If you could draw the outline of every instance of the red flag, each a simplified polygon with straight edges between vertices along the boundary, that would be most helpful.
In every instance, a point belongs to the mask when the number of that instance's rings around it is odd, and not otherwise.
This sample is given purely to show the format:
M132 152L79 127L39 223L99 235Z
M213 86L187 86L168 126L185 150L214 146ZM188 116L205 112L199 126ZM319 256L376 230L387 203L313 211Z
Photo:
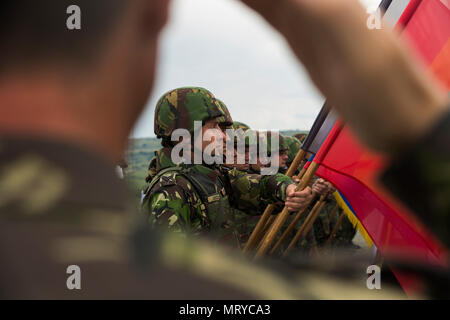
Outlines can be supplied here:
M449 41L450 31L450 1L446 0L424 0L417 4L412 16L408 18L402 34L405 39L410 42L413 48L413 52L417 52L424 61L427 66L431 66L433 62ZM407 8L414 6L413 0ZM449 73L448 68L446 73ZM399 24L402 23L400 19Z
M320 164L317 175L332 182L344 195L348 200L377 247L382 253L388 250L399 250L403 253L412 255L417 258L421 258L431 263L437 263L444 262L445 251L433 237L405 206L393 198L378 182L379 175L387 167L388 159L382 155L367 150L358 140L347 127L341 128L338 123L323 144L314 161ZM404 26L403 36L411 43L412 47L435 74L449 88L449 66L450 9L448 5L449 0L411 0L400 18L398 25ZM407 293L414 291L414 280L394 271L399 281Z

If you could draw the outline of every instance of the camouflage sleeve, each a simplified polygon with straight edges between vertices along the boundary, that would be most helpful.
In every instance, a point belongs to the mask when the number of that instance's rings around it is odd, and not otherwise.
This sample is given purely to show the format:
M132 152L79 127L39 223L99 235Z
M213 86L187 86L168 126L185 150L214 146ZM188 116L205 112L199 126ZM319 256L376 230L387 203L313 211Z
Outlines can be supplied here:
M148 174L146 178L146 182L148 182L148 183L155 177L157 173L156 166L156 157L154 157L150 162L148 169Z
M450 111L446 116L441 119L440 123L419 142L400 156L394 159L387 171L383 175L382 180L387 187L414 212L415 212L421 221L450 249L450 134Z
M265 176L254 174L250 174L235 169L228 171L228 175L232 189L233 199L233 205L244 211L252 212L256 209L260 215L261 204L285 202L286 198L286 190L289 185L295 183L292 179L282 174L278 174L270 176Z
M149 221L153 225L159 227L164 227L174 232L195 234L201 231L202 225L202 219L201 202L199 198L192 192L186 190L193 190L187 186L189 182L177 176L176 184L158 188L158 191L152 194L148 202Z

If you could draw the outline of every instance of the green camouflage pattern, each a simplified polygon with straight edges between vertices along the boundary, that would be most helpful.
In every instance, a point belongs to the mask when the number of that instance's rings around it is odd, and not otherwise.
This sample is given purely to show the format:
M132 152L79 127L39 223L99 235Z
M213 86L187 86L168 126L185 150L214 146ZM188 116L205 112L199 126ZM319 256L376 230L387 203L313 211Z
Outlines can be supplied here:
M303 143L307 136L307 134L305 133L297 133L299 134L295 134L292 136L299 140L300 143Z
M340 216L345 213L340 209L334 215L330 221L330 216L337 203L334 197L329 197L326 201L325 205L314 224L314 233L316 241L318 246L322 246L326 243ZM349 220L345 217L341 224L338 228L336 233L331 243L331 247L345 247L351 245L354 237L356 233L356 229Z
M0 242L2 246L0 253L0 299L170 299L292 299L331 298L338 287L342 290L342 283L330 273L325 283L332 286L328 292L319 285L322 278L312 273L306 274L281 265L272 268L247 261L238 253L200 239L181 238L171 233L158 234L141 221L135 207L128 198L125 184L114 176L114 170L107 161L75 146L39 140L34 137L28 140L0 138ZM82 273L81 290L67 290L66 283L69 276L66 272L68 265L79 265ZM346 283L344 298L360 297L361 286L355 278ZM392 296L386 291L384 298Z
M245 212L235 208L231 208L233 215L235 230L233 236L239 238L239 245L242 246L247 240L259 219L259 215L261 215L265 208L269 203L262 199L257 211L254 207L249 207L247 212ZM149 173L146 179L149 183L161 170L168 168L177 166L170 160L171 148L163 148L155 152L155 156L151 161L149 167ZM206 218L207 214L205 209L200 205L201 219L204 226L208 225ZM195 234L197 229L203 229L199 223L189 231ZM197 203L199 200L198 195L193 194L193 202ZM255 172L248 172L250 173L259 174ZM190 188L190 186L185 186L186 188ZM183 178L182 185L185 181ZM169 227L170 230L170 223L168 223ZM182 204L180 201L180 207Z
M241 122L235 121L234 121L232 126L234 130L238 130L240 129L244 130L244 131L252 129L246 124Z
M219 124L223 124L226 127L231 129L234 123L228 108L224 102L219 99L217 99L218 103L220 104L221 108L220 110L223 111L224 114L221 116L217 118L217 120Z
M163 169L175 166L177 165L171 161L171 154L172 148L166 147L165 147L155 151L155 155L150 162L148 170L148 175L145 182L149 182L155 177L157 173Z
M211 92L203 88L195 87L185 87L172 90L162 96L157 103L155 113L154 131L157 137L162 138L169 138L175 129L187 129L192 135L194 132L194 121L205 121L226 115L224 108L224 104L219 102Z
M266 148L268 156L272 155L272 153L276 152L280 153L281 152L288 151L288 146L287 144L284 136L278 132L274 131L267 131L266 137L262 140L266 143ZM272 136L277 137L274 139L278 138L278 149L275 144L272 144Z
M249 129L233 129L233 130L236 137L235 143L240 143L243 139L244 141L246 147L247 147L255 145L258 145L258 142L259 132L255 130Z
M332 218L330 221L330 215L334 208L337 203L335 199L326 199L326 202L323 208L313 226L315 238L317 242L318 246L324 245L331 233L339 217L342 212L343 211L339 209L337 213ZM336 243L336 240L332 241Z
M355 236L357 231L356 229L347 217L345 215L344 219L338 229L335 239L336 246L348 246L353 244L353 239ZM344 212L340 212L340 215L345 214Z
M363 271L371 260L353 256L336 260L324 256L319 259L296 257L298 263L281 264L273 261L269 264L256 264L242 258L242 254L200 239L181 238L172 233L158 234L139 221L135 206L128 198L124 183L114 176L112 166L101 157L69 144L52 142L31 138L27 139L0 138L0 243L3 247L0 251L0 299L178 299L285 299L393 299L404 298L401 292L394 291L384 282L381 290L368 290L366 286L367 274ZM67 266L73 264L79 265L82 271L82 290L66 290ZM433 289L437 283L435 269L431 269L434 277L424 278L426 287ZM431 295L426 297L448 297L448 291L438 292L427 290ZM419 271L418 277L425 275Z
M286 145L288 150L288 156L287 165L289 166L293 161L296 156L300 150L301 148L301 143L297 138L289 136L285 136L284 139Z
M181 233L192 233L197 234L210 232L211 226L211 217L194 186L181 174L174 172L170 172L162 176L154 187L154 191L144 205L146 211L152 224L166 227L170 230ZM218 179L229 182L225 189L228 190L230 206L248 214L261 215L261 201L273 203L286 200L286 187L293 182L290 178L280 174L272 176L253 175L233 169L229 170L225 168L210 168L200 165L196 165L197 170L202 171L211 179ZM234 217L230 217L229 221L233 221Z

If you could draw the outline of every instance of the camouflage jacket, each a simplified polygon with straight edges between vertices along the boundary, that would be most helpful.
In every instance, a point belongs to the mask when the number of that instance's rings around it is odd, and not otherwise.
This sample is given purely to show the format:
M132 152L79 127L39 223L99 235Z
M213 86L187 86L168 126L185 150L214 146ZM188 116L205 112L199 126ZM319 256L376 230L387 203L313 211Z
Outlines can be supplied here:
M169 171L161 176L147 192L148 197L144 202L144 208L148 212L151 223L157 225L163 225L176 232L186 232L198 234L209 232L216 219L215 213L207 210L207 204L198 191L198 187L193 185L185 175ZM193 173L211 180L216 189L217 199L226 197L224 206L229 212L225 220L229 222L225 225L235 227L234 216L231 207L247 213L255 212L260 214L260 202L267 202L275 203L286 200L286 189L288 185L293 183L292 179L282 175L267 176L253 175L233 169L228 169L216 166L210 167L202 165L180 166L188 169Z
M54 141L20 138L0 137L0 262L0 299L246 299L283 299L306 298L320 294L318 290L302 293L299 285L293 286L286 272L279 273L264 267L251 264L238 255L200 240L180 239L172 234L156 234L140 217L123 182L115 176L114 168L101 156L74 145ZM81 290L69 290L66 284L69 275L66 271L71 264L81 268Z
M187 247L180 246L180 241L168 235L157 235L141 221L125 186L115 175L113 167L101 156L69 144L44 140L0 137L0 262L0 299L183 299L187 297L202 299L214 297L218 299L235 298L235 294L242 298L262 297L269 298L279 295L259 295L256 290L239 289L205 271L200 277L191 270L207 269L203 262L206 258L215 256L213 262L232 258L224 255L223 251L210 248L205 244L191 242ZM81 290L69 290L66 284L68 277L67 268L72 265L78 266L81 271ZM278 293L285 297L290 296L281 289ZM233 272L238 272L240 262L235 261L237 268ZM240 270L246 272L245 262ZM241 281L249 277L243 275Z
M155 155L153 159L151 161L149 165L148 171L148 175L146 179L147 182L150 182L155 177L158 172L166 168L173 167L177 165L173 163L171 159L171 148L165 147L155 151Z
M44 140L0 137L0 262L0 299L7 299L259 299L314 299L399 298L383 285L383 291L375 293L365 287L364 270L367 265L362 261L358 265L352 256L350 270L347 264L341 267L347 272L330 269L330 263L326 262L307 265L311 259L306 259L296 267L271 262L271 266L247 262L240 254L198 239L179 238L172 234L158 234L144 223L128 197L124 183L115 176L113 167L101 156L71 144ZM67 269L71 264L81 268L81 290L68 290L67 283L68 278Z
M148 170L148 175L145 182L149 182L162 170L171 167L175 167L176 165L171 159L171 148L165 147L155 151L155 155L150 162ZM260 199L259 207L257 209L252 205L246 207L246 211L245 215L257 216L262 214L268 204L274 203L272 201L265 199ZM252 175L260 175L261 173L257 171L250 168L245 172ZM240 171L233 168L233 166L227 167L223 166L222 170L225 171L233 170ZM278 212L282 210L283 206L279 204L278 208L279 208ZM234 207L233 208L236 212L241 211Z

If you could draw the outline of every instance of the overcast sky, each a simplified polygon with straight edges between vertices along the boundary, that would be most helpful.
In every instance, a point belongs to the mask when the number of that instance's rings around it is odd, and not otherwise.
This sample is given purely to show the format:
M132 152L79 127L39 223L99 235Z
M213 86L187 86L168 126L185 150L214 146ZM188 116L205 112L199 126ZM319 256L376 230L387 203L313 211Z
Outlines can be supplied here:
M256 129L309 129L325 100L314 87L302 67L293 56L283 39L258 16L235 0L173 0L170 22L162 36L158 72L155 87L146 109L133 133L134 137L153 137L154 106L159 97L169 90L183 86L202 86L212 91L214 95L226 103L234 120L244 122ZM367 6L376 6L381 0L361 0Z

